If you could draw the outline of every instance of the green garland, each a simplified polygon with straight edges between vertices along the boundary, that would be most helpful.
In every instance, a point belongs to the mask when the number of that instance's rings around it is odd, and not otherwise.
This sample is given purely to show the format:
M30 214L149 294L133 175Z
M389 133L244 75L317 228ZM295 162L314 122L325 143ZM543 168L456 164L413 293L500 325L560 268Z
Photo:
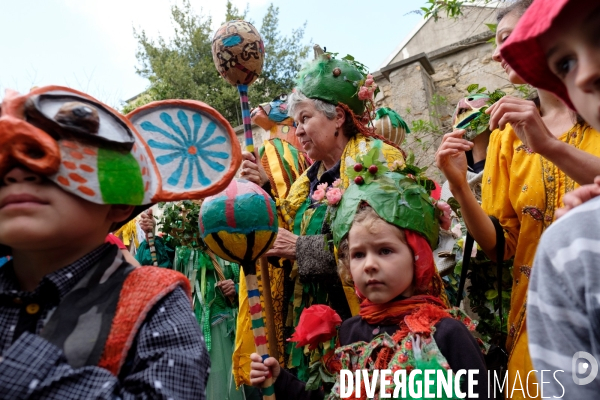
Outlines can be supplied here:
M482 87L480 88L478 84L472 84L467 87L467 89L469 96L478 95L484 95L488 97L487 106L481 107L476 117L472 119L466 127L462 127L468 132L465 135L465 139L472 140L478 135L489 129L490 116L484 112L492 105L506 95L506 93L497 89L492 92L487 92L487 87Z
M488 342L499 333L507 334L507 324L513 281L512 277L513 259L503 261L502 278L502 291L503 325L500 327L500 318L496 307L498 294L497 285L497 275L495 265L477 245L477 252L475 257L471 257L470 270L466 277L471 281L471 285L467 290L467 296L470 307L478 316L479 323L476 330L481 336L484 342ZM455 244L452 252L455 256L456 264L453 272L443 278L446 286L446 291L449 298L454 304L457 295L462 266L464 238L468 232L460 211L460 206L457 200L451 197L447 202L459 218L462 236Z

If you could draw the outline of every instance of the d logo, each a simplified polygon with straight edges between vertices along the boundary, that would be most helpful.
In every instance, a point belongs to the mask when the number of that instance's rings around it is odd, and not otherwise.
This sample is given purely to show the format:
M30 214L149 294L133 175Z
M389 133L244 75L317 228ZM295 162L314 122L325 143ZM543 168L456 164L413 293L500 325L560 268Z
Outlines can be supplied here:
M590 354L583 351L579 351L573 355L572 362L572 377L575 384L580 385L586 385L592 382L596 377L598 373L598 363L596 359ZM579 378L577 374L582 375L588 373L589 370L589 375L583 378ZM583 361L584 358L587 361Z

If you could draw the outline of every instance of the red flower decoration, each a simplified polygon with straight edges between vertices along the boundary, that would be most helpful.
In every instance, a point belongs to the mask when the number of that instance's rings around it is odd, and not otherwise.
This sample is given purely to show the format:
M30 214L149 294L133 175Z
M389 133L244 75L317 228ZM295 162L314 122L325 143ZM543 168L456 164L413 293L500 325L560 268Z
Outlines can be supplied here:
M336 335L338 326L343 322L340 317L334 310L327 306L323 305L313 305L302 312L300 320L295 332L288 341L297 342L296 347L302 347L308 344L310 351L314 349L321 343L328 341Z

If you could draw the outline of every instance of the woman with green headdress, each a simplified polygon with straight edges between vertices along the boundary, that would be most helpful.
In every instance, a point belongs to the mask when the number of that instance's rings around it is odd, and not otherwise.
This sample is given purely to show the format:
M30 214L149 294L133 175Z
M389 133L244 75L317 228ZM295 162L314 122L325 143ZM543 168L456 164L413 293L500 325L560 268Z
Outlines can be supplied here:
M303 149L315 163L294 182L286 198L276 200L283 223L273 248L266 255L290 259L294 261L291 273L287 280L285 296L288 306L284 308L283 320L286 328L284 339L289 337L298 322L302 310L312 304L329 304L344 320L359 312L359 302L352 286L344 285L337 274L336 261L333 245L328 241L329 225L326 218L328 206L337 202L350 181L346 172L347 160L354 160L374 147L379 148L383 165L404 164L404 157L398 146L390 142L384 143L367 124L373 108L372 100L377 88L372 76L368 75L365 66L357 62L350 55L338 60L332 53L325 53L302 69L299 74L295 91L288 98L288 114L293 117L297 126L296 135ZM308 361L301 350L289 345L285 364L286 368L297 368L299 379L307 379ZM246 163L241 175L251 178L256 168L250 168Z

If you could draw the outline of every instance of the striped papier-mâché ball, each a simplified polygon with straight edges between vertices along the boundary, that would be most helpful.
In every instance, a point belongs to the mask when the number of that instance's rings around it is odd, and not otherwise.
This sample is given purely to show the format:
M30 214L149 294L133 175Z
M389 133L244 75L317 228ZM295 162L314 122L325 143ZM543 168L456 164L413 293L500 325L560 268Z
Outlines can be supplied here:
M201 237L209 248L216 254L222 258L249 267L270 248L275 240L278 229L278 222L275 202L265 191L255 184L243 179L233 179L226 189L220 193L205 199L200 210L199 221L199 229Z

